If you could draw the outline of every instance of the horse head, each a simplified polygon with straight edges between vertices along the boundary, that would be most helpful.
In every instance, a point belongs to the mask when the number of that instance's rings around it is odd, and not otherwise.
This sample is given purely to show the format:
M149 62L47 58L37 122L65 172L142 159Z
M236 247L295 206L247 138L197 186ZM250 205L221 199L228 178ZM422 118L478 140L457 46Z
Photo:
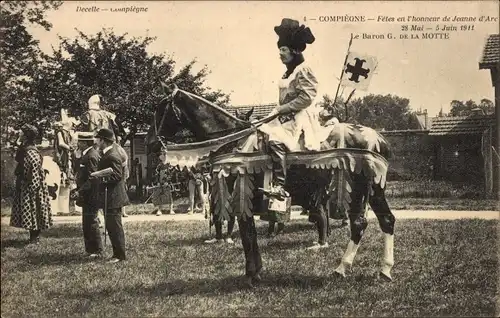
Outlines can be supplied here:
M160 101L156 107L153 124L151 126L148 136L148 144L153 144L162 138L164 142L180 144L205 141L218 138L249 128L251 124L234 116L221 107L209 101L204 98L179 88L176 84L168 85L162 82L162 87L163 91L166 96Z

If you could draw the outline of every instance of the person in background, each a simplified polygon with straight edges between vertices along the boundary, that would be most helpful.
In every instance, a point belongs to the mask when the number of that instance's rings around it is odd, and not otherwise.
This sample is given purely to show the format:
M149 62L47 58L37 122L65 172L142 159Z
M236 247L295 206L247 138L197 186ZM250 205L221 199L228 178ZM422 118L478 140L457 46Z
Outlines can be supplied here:
M116 141L113 145L119 153L122 160L122 164L124 173L123 177L125 181L126 190L128 190L127 183L128 178L129 180L130 174L130 170L128 164L128 156L125 150L121 145L121 140L123 139L119 136L116 136ZM128 214L126 213L126 209L125 205L122 209L122 216L124 217L128 217Z
M234 215L230 215L230 218L227 225L227 233L225 237L224 237L222 232L223 226L223 222L216 219L214 215L211 214L213 224L214 224L216 234L215 238L209 239L204 241L204 243L208 244L219 243L225 242L229 244L234 244L234 242L232 238L231 238L236 220L236 218Z
M170 165L167 161L167 156L168 154L166 149L162 149L159 156L160 162L156 168L154 177L155 181L153 185L156 186L153 191L152 200L153 204L157 207L156 214L158 216L162 215L162 211L169 209L169 214L174 215L175 213L173 205L173 199L172 195L173 187L172 182L174 175L175 168Z
M103 170L108 168L112 168L112 174L107 177L99 178L100 187L99 192L104 196L107 188L107 207L104 206L105 198L100 201L102 206L106 209L104 213L105 219L105 225L108 232L113 249L113 255L108 263L117 263L126 259L125 246L125 236L122 223L122 207L130 203L125 187L123 168L123 161L117 149L113 145L116 141L113 131L105 128L98 131L96 136L98 148L103 151L98 166L98 170Z
M10 222L11 226L28 230L30 234L29 243L39 244L40 236L41 231L50 228L53 224L51 207L48 188L45 179L45 173L42 167L42 161L43 159L35 145L35 141L38 134L37 128L28 124L24 124L21 129L21 134L20 138L21 144L16 154L17 165L15 170L16 184Z
M187 168L188 178L189 202L190 206L189 207L188 214L190 215L197 211L202 212L203 210L203 206L205 203L205 198L203 197L204 191L203 176L202 169L194 166L190 168ZM200 201L196 206L196 193Z
M136 168L136 183L137 181L136 190L136 194L138 198L142 198L144 194L143 191L143 170L141 162L140 163L139 158L135 158Z
M113 113L104 109L103 108L103 97L99 94L95 94L90 97L88 101L88 109L82 116L80 120L84 127L85 131L90 131L95 133L99 131L100 129L105 128L112 130L117 137L120 131L120 127L116 120L116 115Z
M54 159L61 169L63 182L68 182L72 179L71 166L70 167L72 153L74 149L71 145L71 136L69 130L64 126L62 122L54 122L54 128L56 135L54 142Z
M98 258L102 257L103 249L101 235L99 229L99 221L97 216L99 204L99 186L97 182L90 180L90 174L98 170L97 168L100 158L99 152L94 147L94 137L92 132L81 132L78 136L78 147L81 152L81 157L79 161L79 167L75 170L77 173L76 181L78 194L79 193L76 203L82 207L82 225L84 240L85 250L90 258Z

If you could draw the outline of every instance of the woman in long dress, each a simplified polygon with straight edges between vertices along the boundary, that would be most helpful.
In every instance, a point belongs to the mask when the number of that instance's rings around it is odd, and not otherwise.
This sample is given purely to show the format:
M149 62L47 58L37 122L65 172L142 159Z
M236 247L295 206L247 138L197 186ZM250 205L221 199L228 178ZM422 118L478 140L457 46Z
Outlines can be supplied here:
M11 215L10 225L14 227L23 228L29 231L30 235L30 243L38 243L41 231L52 227L52 214L48 188L45 179L45 173L42 167L42 157L35 145L35 140L38 133L37 128L26 123L21 129L21 140L22 144L16 155L17 166L15 171L16 177L16 187Z

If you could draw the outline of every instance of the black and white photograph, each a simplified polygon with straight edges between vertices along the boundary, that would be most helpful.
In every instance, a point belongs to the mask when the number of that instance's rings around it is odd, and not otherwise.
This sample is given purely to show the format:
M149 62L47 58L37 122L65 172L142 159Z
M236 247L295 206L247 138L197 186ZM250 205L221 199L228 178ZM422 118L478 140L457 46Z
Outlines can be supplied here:
M500 317L500 128L500 3L496 1L13 1L0 2L1 280L1 317Z

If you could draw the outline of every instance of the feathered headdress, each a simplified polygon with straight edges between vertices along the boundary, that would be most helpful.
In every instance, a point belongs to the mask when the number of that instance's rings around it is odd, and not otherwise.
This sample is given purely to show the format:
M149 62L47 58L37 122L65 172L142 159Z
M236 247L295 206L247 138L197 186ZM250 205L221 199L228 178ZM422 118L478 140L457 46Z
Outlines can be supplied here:
M300 25L298 21L287 18L283 18L280 26L275 26L274 29L279 38L277 43L278 47L286 46L297 51L302 52L305 50L307 44L311 44L316 40L310 29L304 25Z

